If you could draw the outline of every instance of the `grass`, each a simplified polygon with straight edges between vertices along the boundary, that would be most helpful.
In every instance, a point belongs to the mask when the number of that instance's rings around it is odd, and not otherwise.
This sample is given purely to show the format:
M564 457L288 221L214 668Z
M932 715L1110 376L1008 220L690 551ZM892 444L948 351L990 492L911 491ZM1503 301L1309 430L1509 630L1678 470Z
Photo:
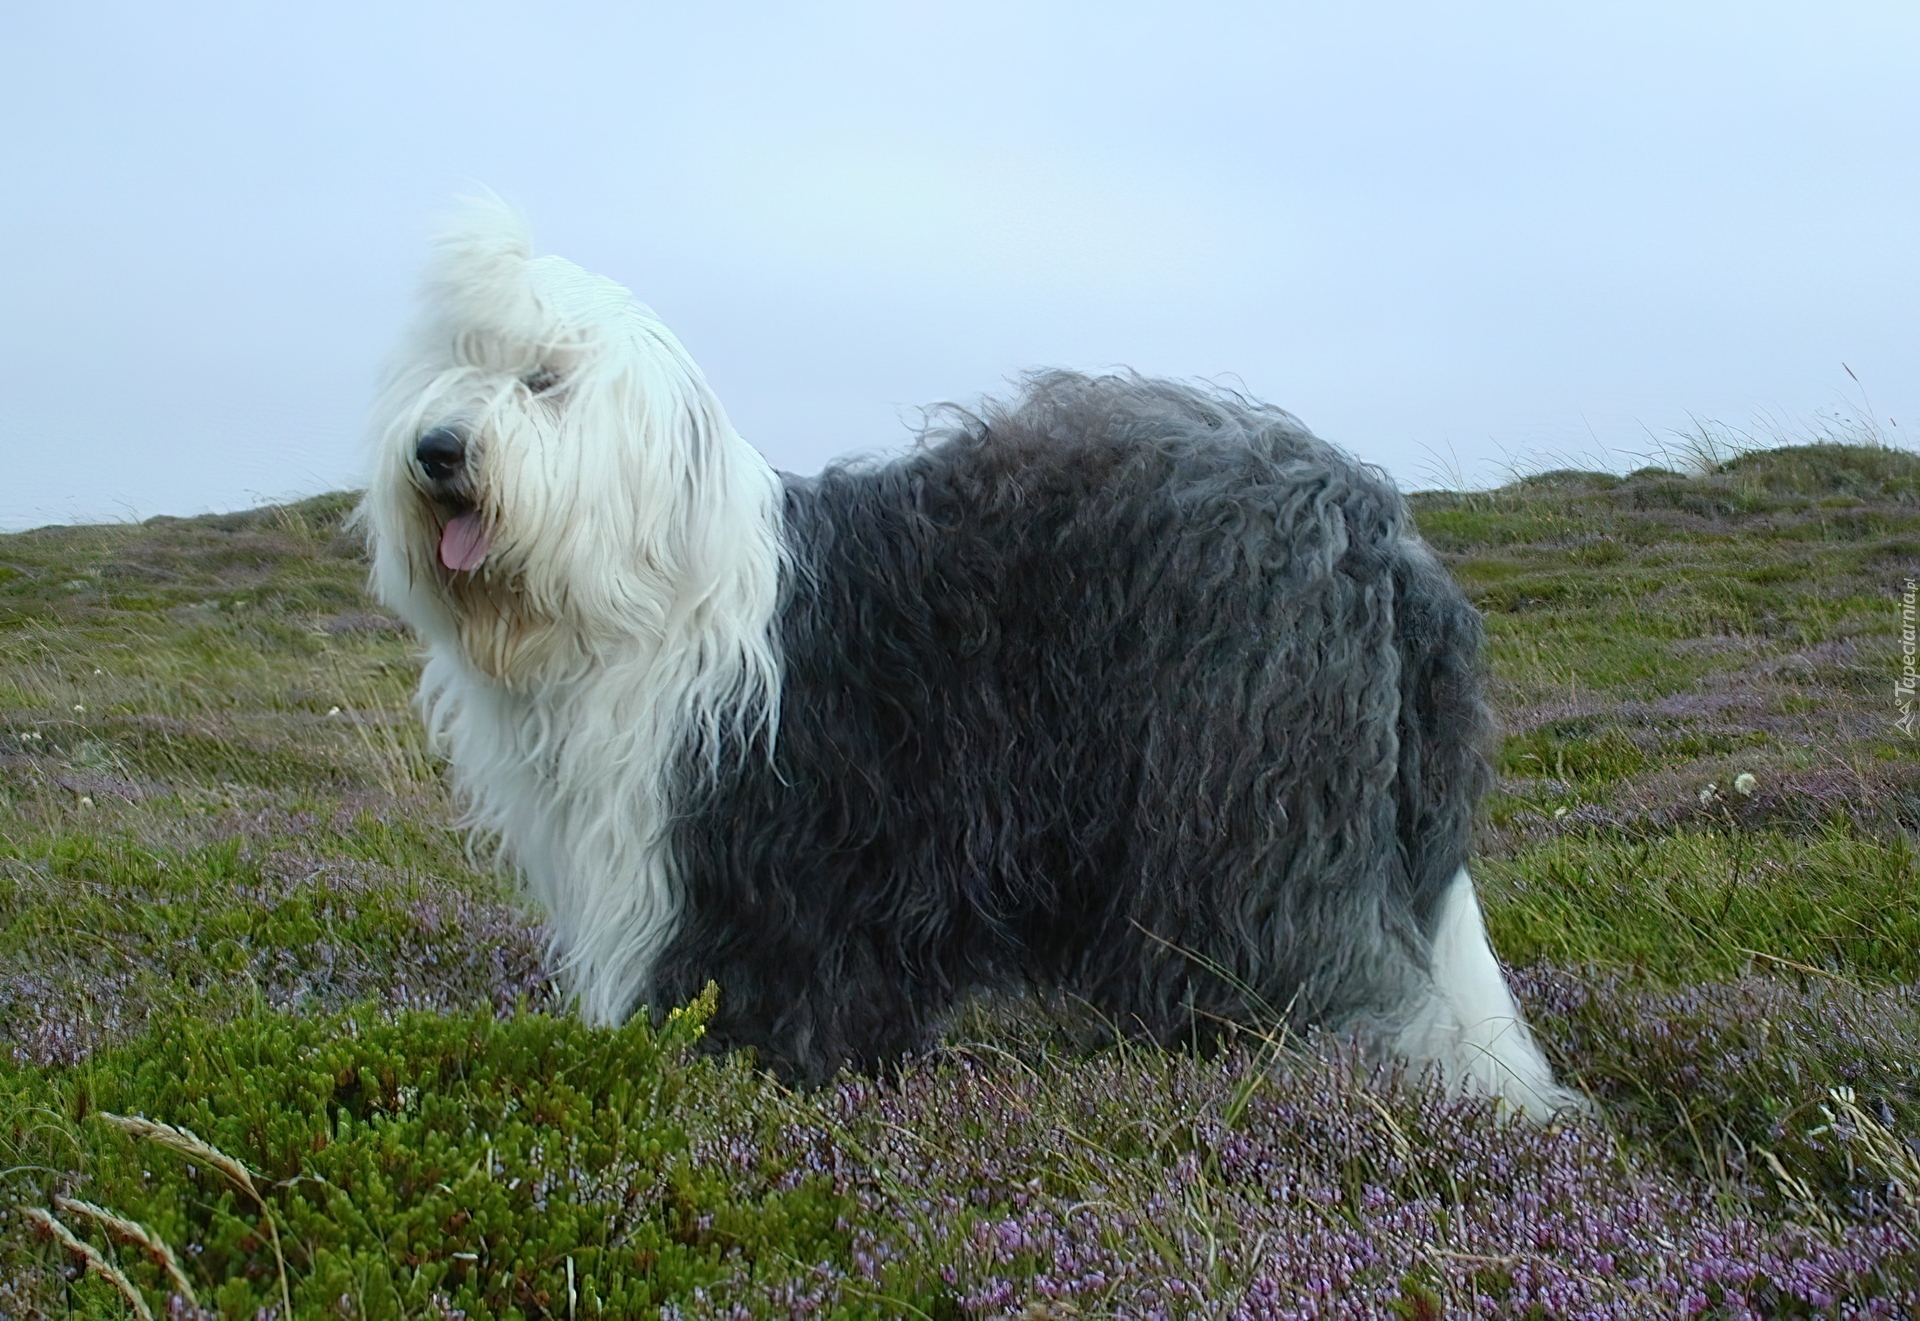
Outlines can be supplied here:
M1109 1042L1076 1006L1008 997L970 1006L937 1054L892 1076L790 1094L741 1061L699 1051L701 1004L661 1025L588 1030L553 1002L538 923L464 843L409 706L413 642L366 599L344 495L222 517L40 531L0 537L0 1317L176 1314L341 1316L848 1315L1638 1316L1912 1315L1920 1281L1920 756L1893 723L1900 586L1920 570L1920 460L1881 446L1816 445L1752 452L1696 445L1678 472L1536 474L1493 491L1415 495L1420 526L1487 616L1494 695L1505 730L1478 863L1492 935L1556 1064L1595 1099L1595 1115L1541 1131L1373 1068L1334 1042L1261 1039L1204 1060Z
M1904 836L1882 841L1835 823L1803 837L1778 829L1721 828L1632 837L1618 831L1562 835L1517 854L1488 861L1482 868L1495 944L1510 959L1523 964L1541 961L1631 974L1671 984L1700 979L1731 979L1763 971L1811 968L1877 982L1920 982L1920 903L1916 903L1914 850Z

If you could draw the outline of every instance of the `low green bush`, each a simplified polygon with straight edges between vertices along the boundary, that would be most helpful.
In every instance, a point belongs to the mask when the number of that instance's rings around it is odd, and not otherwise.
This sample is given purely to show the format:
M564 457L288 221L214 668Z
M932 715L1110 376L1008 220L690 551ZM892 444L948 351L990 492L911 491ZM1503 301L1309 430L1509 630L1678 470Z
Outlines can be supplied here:
M587 1029L576 1017L408 1014L387 1021L367 1009L336 1017L245 1016L216 1027L185 1018L69 1072L9 1079L5 1136L12 1164L73 1168L86 1199L147 1227L176 1251L203 1304L234 1317L280 1304L283 1277L297 1315L333 1312L344 1298L359 1316L399 1316L460 1310L472 1316L642 1314L722 1281L751 1277L762 1260L783 1275L796 1263L845 1262L844 1203L821 1174L762 1168L755 1188L691 1158L688 1119L715 1110L721 1093L758 1090L751 1072L692 1050L714 1005L714 992L653 1028L642 1018L616 1031ZM209 1155L202 1158L111 1123L108 1114L156 1116L246 1167L261 1195L257 1202ZM161 1268L123 1251L122 1267L152 1297L167 1293ZM110 1315L113 1292L96 1280L83 1292ZM38 1195L49 1200L61 1181L42 1178Z

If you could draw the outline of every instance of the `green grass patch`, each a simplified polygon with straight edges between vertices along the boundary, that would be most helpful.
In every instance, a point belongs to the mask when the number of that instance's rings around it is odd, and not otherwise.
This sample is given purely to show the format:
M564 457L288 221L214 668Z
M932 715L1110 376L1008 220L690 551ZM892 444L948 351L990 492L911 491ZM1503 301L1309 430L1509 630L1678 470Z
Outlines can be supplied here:
M389 1005L496 1005L542 988L537 939L496 876L467 869L454 834L413 821L387 825L364 813L322 851L313 836L251 841L237 834L192 848L151 847L131 837L64 831L0 843L0 970L0 1030L30 1057L58 1063L176 1013L215 1023L261 1003L296 1009L333 1009L376 994ZM441 956L450 932L468 947L457 959Z
M1591 722L1572 722L1505 739L1498 764L1503 774L1511 776L1549 776L1565 782L1609 781L1627 778L1646 766L1649 754L1618 729L1592 734L1585 732Z
M1481 859L1475 869L1485 888L1489 931L1506 961L1626 971L1667 984L1771 972L1813 972L1871 984L1920 980L1920 877L1912 845L1904 836L1878 840L1833 827L1813 837L1724 827L1638 839L1595 833L1564 835L1510 857Z

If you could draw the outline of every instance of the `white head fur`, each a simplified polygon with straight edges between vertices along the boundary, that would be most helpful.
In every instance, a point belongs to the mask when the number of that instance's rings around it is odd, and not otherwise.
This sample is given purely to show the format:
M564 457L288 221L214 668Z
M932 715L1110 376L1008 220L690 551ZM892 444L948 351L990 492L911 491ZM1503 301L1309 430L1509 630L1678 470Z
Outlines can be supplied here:
M492 832L549 916L563 977L590 1022L617 1022L630 1012L677 917L664 843L668 763L690 746L716 748L721 725L756 726L770 739L780 691L780 661L772 631L782 565L780 479L730 425L719 402L677 339L621 286L555 257L533 258L525 223L502 203L474 202L440 241L425 284L423 312L392 369L375 412L373 478L359 517L374 546L373 590L427 641L420 700L473 826ZM443 427L465 439L465 454L452 480L434 480L416 453L423 435Z

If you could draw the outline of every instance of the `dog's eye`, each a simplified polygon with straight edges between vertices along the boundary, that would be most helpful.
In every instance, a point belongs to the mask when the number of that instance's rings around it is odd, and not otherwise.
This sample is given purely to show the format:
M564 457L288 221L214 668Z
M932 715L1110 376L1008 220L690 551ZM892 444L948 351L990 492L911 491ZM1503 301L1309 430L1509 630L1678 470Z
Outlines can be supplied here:
M560 383L560 377L558 373L548 368L540 368L522 378L522 383L531 393L538 395L546 392Z

